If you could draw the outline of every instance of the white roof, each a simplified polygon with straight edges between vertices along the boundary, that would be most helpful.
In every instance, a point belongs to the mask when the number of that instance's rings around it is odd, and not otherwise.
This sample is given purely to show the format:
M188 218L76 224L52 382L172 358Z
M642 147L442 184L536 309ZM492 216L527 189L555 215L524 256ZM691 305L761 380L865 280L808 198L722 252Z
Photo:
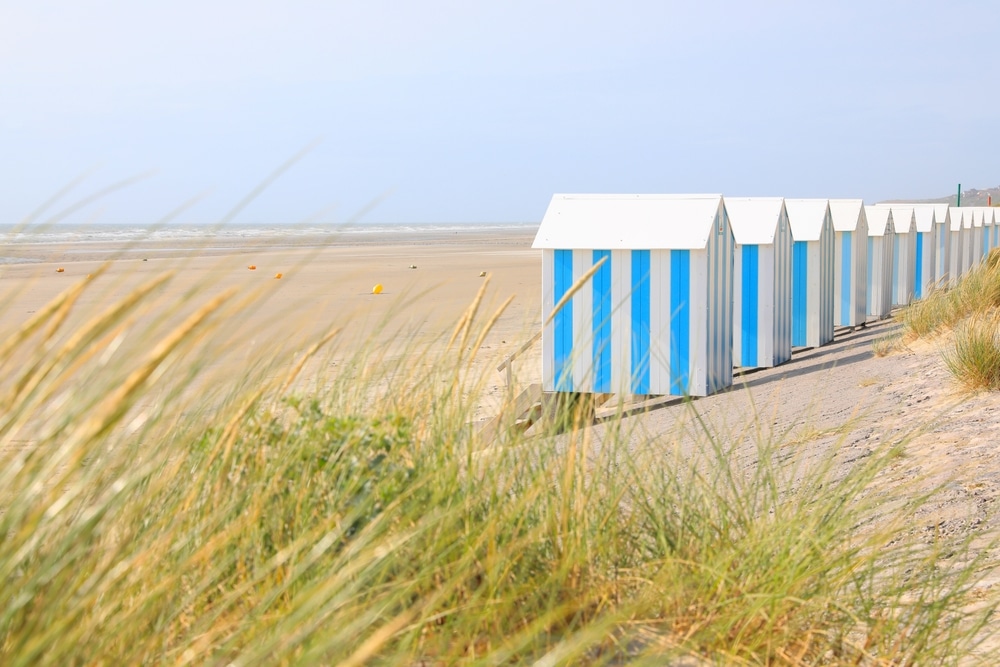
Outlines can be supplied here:
M950 229L953 231L957 231L965 226L963 221L964 215L963 209L958 207L949 207L950 223Z
M774 242L777 225L783 210L783 197L749 197L733 198L727 197L724 201L736 244L770 245Z
M832 220L835 231L842 232L847 232L856 231L865 209L862 199L831 199L829 202Z
M948 222L949 218L949 210L951 207L945 203L939 203L937 204L931 204L935 214L935 219L936 223L941 224Z
M980 214L982 218L982 223L980 224L990 225L994 224L995 217L995 213L993 208L989 207L976 207L976 211Z
M785 203L793 238L796 242L801 241L818 241L821 236L825 219L829 208L829 199L786 199Z
M722 198L721 194L692 195L621 194L554 194L531 247L542 249L704 249L710 237Z
M963 224L966 229L969 229L977 225L977 218L973 207L959 207L963 214Z
M914 205L913 210L915 218L916 228L918 232L933 232L934 218L935 213L933 205Z
M895 203L891 204L875 204L880 208L888 208L892 210L894 227L895 232L901 234L905 234L912 231L915 223L915 209L914 204L906 203Z
M892 229L887 229L892 223L892 213L890 207L878 206L864 206L868 224L868 235L878 237L883 236Z
M1000 219L998 216L998 210L994 207L985 207L986 224L997 224Z

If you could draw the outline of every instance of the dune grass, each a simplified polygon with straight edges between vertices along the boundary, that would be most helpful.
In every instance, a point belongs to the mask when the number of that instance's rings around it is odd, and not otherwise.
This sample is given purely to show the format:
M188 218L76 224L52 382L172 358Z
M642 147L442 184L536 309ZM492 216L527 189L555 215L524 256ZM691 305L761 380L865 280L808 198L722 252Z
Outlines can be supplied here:
M835 449L812 460L790 457L779 439L743 440L703 422L696 438L641 434L628 419L593 426L568 402L560 415L527 434L506 423L504 444L487 446L468 425L480 378L469 358L494 318L480 312L478 298L448 340L388 363L372 345L356 352L314 391L293 380L306 358L276 363L263 359L238 378L203 377L222 323L248 304L232 294L192 295L175 319L140 317L164 275L72 327L67 324L85 280L0 341L0 663L6 665L124 664L333 665L669 664L676 659L724 664L950 664L971 656L997 602L976 588L982 565L964 543L920 531L911 517L930 497L912 497L878 482L901 453L897 445L846 466Z
M930 337L950 333L951 339L942 353L949 370L961 385L971 390L1000 389L1000 338L997 334L997 327L1000 322L997 312L1000 307L1000 250L994 249L982 263L964 276L954 288L937 290L906 308L901 315L904 333L911 338Z

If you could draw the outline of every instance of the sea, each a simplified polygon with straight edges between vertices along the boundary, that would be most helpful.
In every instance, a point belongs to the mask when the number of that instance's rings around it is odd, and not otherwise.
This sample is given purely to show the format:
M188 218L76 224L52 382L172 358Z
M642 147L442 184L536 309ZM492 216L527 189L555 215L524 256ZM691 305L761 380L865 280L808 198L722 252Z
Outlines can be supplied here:
M413 243L451 241L460 242L472 238L531 238L539 225L535 223L481 223L317 224L303 225L281 224L247 224L231 223L219 226L199 224L169 224L157 226L122 224L97 224L83 225L62 223L46 226L25 227L14 225L0 225L0 264L22 263L36 260L15 250L38 245L78 245L82 247L101 245L147 247L153 245L164 251L174 242L180 247L195 244L204 249L215 247L224 248L250 243L260 243L276 248L318 244L357 245L377 244L403 239Z

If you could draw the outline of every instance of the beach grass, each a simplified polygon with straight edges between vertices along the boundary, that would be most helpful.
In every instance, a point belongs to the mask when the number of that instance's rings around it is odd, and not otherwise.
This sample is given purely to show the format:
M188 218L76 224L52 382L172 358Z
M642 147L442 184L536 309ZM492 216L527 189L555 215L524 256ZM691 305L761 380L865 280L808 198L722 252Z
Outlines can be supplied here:
M597 426L569 401L556 406L557 414L524 432L510 417L498 442L484 442L470 422L477 394L486 382L471 359L497 314L482 311L482 291L448 337L390 358L373 343L351 352L330 376L304 383L296 377L336 341L335 331L293 359L251 358L242 375L212 376L211 359L230 342L226 328L253 300L228 291L189 295L171 317L151 317L149 305L167 274L134 289L98 313L74 311L92 281L82 281L0 340L0 663L13 666L82 664L369 665L638 664L883 665L960 663L974 655L997 602L976 588L984 566L965 540L923 532L912 517L935 497L881 483L905 443L890 443L847 465L837 449L801 457L749 424L736 436L702 420L695 402L688 408L696 433L645 433L634 420L614 419Z
M912 304L903 310L900 317L905 335L911 339L933 337L947 334L950 338L942 353L950 371L960 384L970 390L1000 389L1000 341L997 337L998 311L1000 307L1000 250L992 250L982 263L963 276L953 288L935 290L925 298Z

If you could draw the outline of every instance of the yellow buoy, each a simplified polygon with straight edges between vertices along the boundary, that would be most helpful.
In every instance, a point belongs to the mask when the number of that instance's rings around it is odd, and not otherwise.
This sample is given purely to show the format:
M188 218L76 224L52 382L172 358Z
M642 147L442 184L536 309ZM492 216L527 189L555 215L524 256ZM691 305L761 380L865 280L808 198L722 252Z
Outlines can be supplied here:
M247 268L252 271L252 270L256 270L257 266L252 264L247 266Z
M382 293L383 289L383 285L379 283L374 286L372 290L372 293L377 295Z
M58 273L60 273L64 272L64 268L60 267L56 269L57 274Z
M281 272L275 274L275 279L281 279L283 275Z

